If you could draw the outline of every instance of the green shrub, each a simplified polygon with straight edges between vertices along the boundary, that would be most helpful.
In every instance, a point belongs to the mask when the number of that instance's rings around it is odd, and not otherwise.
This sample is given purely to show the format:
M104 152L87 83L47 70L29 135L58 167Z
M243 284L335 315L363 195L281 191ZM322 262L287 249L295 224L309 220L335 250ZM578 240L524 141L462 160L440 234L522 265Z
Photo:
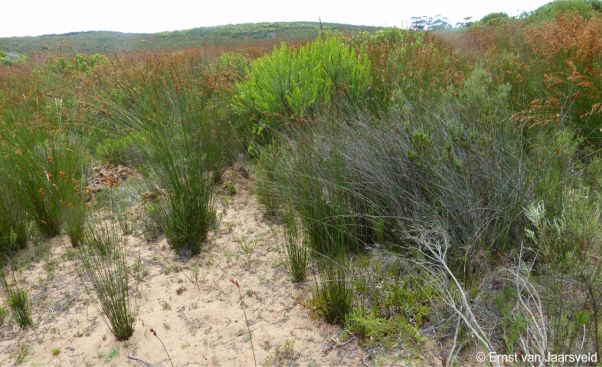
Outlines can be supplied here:
M112 164L116 165L139 166L144 160L144 154L136 144L135 141L139 139L134 132L132 134L120 137L106 139L101 143L96 146L96 155L101 159Z
M11 283L8 282L4 273L0 273L0 279L6 295L6 301L8 308L9 308L14 319L21 329L25 329L32 324L31 308L29 300L29 295L27 290L23 288L19 281L17 279L16 275L14 275Z
M527 21L536 23L553 21L558 14L563 13L569 13L581 16L588 19L597 13L602 13L602 2L598 0L554 0L540 7L527 15Z
M413 342L420 340L420 331L423 325L430 315L432 302L436 295L435 291L429 285L424 283L424 276L414 263L401 258L396 253L384 251L374 251L369 254L354 261L355 266L354 289L357 306L347 317L345 325L349 331L360 335L366 344L371 345L382 343L388 346L392 346L402 340L409 340Z
M481 25L486 25L495 23L500 22L507 21L509 18L508 14L503 12L497 12L495 13L491 13L486 15L477 22L476 24Z
M247 80L238 85L239 93L236 99L236 103L240 111L252 117L254 134L259 140L273 135L273 130L281 130L284 122L295 120L299 121L307 119L323 108L330 106L331 101L345 101L354 105L362 104L368 95L370 83L370 64L365 53L348 47L339 39L332 37L321 38L296 50L290 48L284 43L276 50L252 63Z
M96 67L108 63L108 58L104 55L96 53L98 54L84 55L79 54L71 59L66 59L63 57L59 57L48 60L47 70L57 73L72 73L79 72L89 74Z
M383 345L388 348L395 347L402 340L409 340L414 343L420 339L418 329L407 321L404 317L399 315L391 318L384 318L378 315L375 307L368 309L361 307L353 309L347 316L345 322L345 330L360 337L364 345L370 347L378 345Z
M5 52L1 50L0 51L0 65L4 65L9 66L22 64L27 62L28 60L27 56L14 52Z
M162 223L162 219L160 207L157 203L150 203L145 206L145 214L142 220L142 229L144 238L148 241L153 241L159 238L159 237L164 231L164 227Z
M131 270L127 263L126 251L124 247L124 241L117 229L109 225L99 225L94 228L89 228L86 232L83 245L79 247L79 256L80 264L79 271L81 280L106 324L117 340L126 340L134 333L134 324L136 319L133 299L134 293Z

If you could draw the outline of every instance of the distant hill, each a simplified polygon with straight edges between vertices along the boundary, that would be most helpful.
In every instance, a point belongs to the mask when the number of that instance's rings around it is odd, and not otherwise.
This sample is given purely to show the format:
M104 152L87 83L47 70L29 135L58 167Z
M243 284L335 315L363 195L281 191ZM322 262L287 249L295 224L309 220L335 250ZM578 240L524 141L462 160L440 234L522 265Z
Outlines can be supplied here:
M73 53L84 53L170 49L197 47L205 45L218 45L265 40L292 40L307 39L316 37L320 29L320 24L316 22L280 22L276 23L254 23L197 28L186 30L148 34L99 31L79 32L60 34L45 35L33 37L18 37L0 38L0 50L15 52L26 54L37 51L43 51ZM376 31L379 27L364 26L330 23L321 23L324 31L333 31L346 33L364 31Z

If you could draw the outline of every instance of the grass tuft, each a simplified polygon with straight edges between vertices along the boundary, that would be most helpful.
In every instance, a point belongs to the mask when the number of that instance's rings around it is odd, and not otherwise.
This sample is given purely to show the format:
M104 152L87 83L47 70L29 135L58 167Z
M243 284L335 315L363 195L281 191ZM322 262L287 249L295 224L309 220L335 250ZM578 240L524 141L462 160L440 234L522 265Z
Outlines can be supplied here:
M6 294L6 302L16 323L17 323L22 330L32 325L32 321L31 308L29 300L29 294L27 290L23 288L21 283L13 273L13 278L11 283L8 282L3 271L0 275L0 280Z
M127 262L123 239L118 229L106 224L100 224L93 228L89 228L86 233L83 246L79 248L80 272L80 277L93 301L106 324L117 340L127 340L133 334L136 315L133 300L133 290L131 272Z

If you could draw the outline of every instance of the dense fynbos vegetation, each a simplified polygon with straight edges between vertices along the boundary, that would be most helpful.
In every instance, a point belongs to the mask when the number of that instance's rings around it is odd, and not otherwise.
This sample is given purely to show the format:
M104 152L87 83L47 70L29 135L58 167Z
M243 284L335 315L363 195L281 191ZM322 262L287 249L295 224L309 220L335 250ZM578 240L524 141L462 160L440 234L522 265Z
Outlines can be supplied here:
M214 200L224 170L238 160L247 160L254 167L254 189L270 220L283 228L283 247L292 282L314 281L312 308L371 346L378 344L392 348L405 341L421 344L427 332L443 341L448 366L475 350L503 353L602 353L602 218L601 214L602 164L602 8L597 1L557 1L516 19L498 13L461 28L436 32L393 29L343 35L323 33L306 44L280 44L271 51L262 46L224 50L208 49L108 56L50 57L0 68L0 253L6 262L30 240L66 233L78 248L82 276L118 340L128 338L133 332L134 314L130 307L130 261L110 233L101 232L91 220L87 183L91 166L100 162L126 165L142 174L146 182L144 208L153 227L180 256L199 255L211 229L219 226Z

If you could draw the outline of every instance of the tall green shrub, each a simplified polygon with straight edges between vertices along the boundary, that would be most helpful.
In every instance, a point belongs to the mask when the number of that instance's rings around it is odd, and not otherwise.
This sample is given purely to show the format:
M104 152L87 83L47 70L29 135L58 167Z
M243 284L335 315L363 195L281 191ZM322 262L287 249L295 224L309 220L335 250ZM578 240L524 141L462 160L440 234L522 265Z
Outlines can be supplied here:
M253 132L257 138L264 138L273 134L270 130L279 130L283 123L291 120L302 121L314 115L317 111L330 106L332 101L335 100L357 105L363 103L368 95L371 78L369 61L365 52L356 50L344 44L342 40L334 37L324 37L297 49L292 49L284 43L270 54L254 61L250 67L247 80L239 84L236 104L242 113L251 116L253 123Z

